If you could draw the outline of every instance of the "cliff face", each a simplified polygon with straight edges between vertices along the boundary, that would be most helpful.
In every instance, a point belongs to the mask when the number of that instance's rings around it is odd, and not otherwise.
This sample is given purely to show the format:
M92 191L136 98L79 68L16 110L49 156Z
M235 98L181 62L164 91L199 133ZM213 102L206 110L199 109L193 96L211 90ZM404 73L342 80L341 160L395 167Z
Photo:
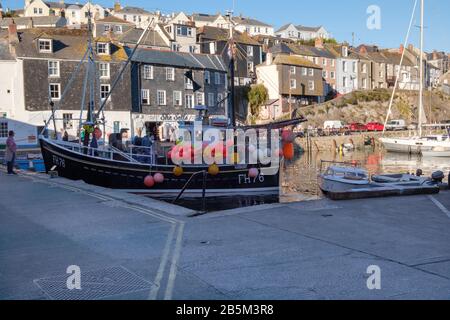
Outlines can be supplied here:
M297 115L304 115L308 120L307 124L318 127L322 127L325 120L341 120L347 123L359 122L360 123L377 122L384 123L390 101L392 90L380 89L370 91L357 91L319 105L315 105L297 109ZM424 94L424 102L425 112L429 123L439 123L445 120L450 120L450 96L446 95L439 91L426 91ZM404 91L397 91L394 100L391 119L403 119L409 124L417 122L418 108L418 92Z

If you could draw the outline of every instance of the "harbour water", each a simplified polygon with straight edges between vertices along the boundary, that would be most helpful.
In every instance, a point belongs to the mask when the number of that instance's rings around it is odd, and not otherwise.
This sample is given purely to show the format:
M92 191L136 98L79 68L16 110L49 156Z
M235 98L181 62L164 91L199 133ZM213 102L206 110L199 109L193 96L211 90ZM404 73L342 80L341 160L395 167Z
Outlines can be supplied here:
M279 203L286 203L321 199L323 196L318 186L317 177L320 171L321 161L331 161L356 163L367 170L370 174L391 173L415 173L417 169L422 169L426 176L430 176L434 171L441 170L448 176L450 172L450 162L448 158L425 158L417 155L413 155L393 153L388 153L381 149L369 147L344 153L330 152L321 152L303 153L293 160L285 163L281 170L281 191L279 196L246 196L220 197L208 198L206 201L206 210L209 212L264 204ZM191 199L188 198L180 200L178 204L185 207L196 210L201 210L202 203L197 199ZM327 164L323 163L323 170L326 169ZM170 203L173 199L166 199Z

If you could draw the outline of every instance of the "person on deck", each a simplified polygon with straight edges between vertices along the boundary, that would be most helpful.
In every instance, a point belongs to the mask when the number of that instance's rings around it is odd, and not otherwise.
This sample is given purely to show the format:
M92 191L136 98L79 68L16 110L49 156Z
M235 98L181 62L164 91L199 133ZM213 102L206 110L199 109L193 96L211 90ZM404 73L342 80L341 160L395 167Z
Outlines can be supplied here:
M14 131L9 131L7 140L6 141L6 148L5 159L7 163L7 173L11 175L12 174L16 174L13 169L14 169L14 164L16 156L17 146L14 139L14 135L15 135Z

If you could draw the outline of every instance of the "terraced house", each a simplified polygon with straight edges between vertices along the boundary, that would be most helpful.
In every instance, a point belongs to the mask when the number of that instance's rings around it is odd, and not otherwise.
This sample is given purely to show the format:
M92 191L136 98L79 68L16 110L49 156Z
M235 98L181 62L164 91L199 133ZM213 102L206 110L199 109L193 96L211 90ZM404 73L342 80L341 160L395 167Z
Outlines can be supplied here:
M3 51L8 50L11 57L8 64L8 71L15 75L15 81L8 89L14 96L14 105L10 106L8 113L9 118L38 126L42 126L51 114L51 102L57 107L58 126L67 130L70 135L76 135L79 123L80 110L82 106L82 91L85 71L85 67L81 67L81 72L75 78L70 90L66 91L69 82L87 48L87 34L86 30L58 28L44 29L30 29L18 31L14 25L10 25L7 37L8 42L3 42ZM127 55L123 47L107 38L95 38L95 58L97 62L100 92L96 93L95 100L98 104L106 98L111 88L112 83L127 59ZM110 133L122 128L131 128L131 95L130 72L128 67L121 79L120 84L108 100L106 104L105 115L108 120L106 131ZM87 101L83 107L87 110Z
M302 57L285 54L279 54L274 57L270 52L265 63L257 66L258 83L262 84L267 88L269 95L269 104L264 107L272 110L265 111L273 116L270 117L275 119L287 114L291 114L296 108L312 104L323 102L323 92L322 67Z
M193 122L196 116L195 106L207 106L209 115L213 117L222 117L226 115L227 105L227 70L221 57L217 55L196 54L179 52L144 49L138 49L132 60L133 64L132 70L133 116L135 127L146 127L152 129L158 127L162 129L161 136L164 140L169 137L171 129L177 127L177 121Z

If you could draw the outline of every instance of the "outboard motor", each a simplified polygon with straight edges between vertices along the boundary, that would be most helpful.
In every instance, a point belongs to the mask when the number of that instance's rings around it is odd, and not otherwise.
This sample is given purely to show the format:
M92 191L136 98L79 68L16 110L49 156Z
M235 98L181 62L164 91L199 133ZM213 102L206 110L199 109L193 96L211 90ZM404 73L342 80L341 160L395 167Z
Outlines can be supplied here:
M433 175L431 177L433 182L438 183L442 183L445 177L445 174L441 171L437 171L431 174Z

